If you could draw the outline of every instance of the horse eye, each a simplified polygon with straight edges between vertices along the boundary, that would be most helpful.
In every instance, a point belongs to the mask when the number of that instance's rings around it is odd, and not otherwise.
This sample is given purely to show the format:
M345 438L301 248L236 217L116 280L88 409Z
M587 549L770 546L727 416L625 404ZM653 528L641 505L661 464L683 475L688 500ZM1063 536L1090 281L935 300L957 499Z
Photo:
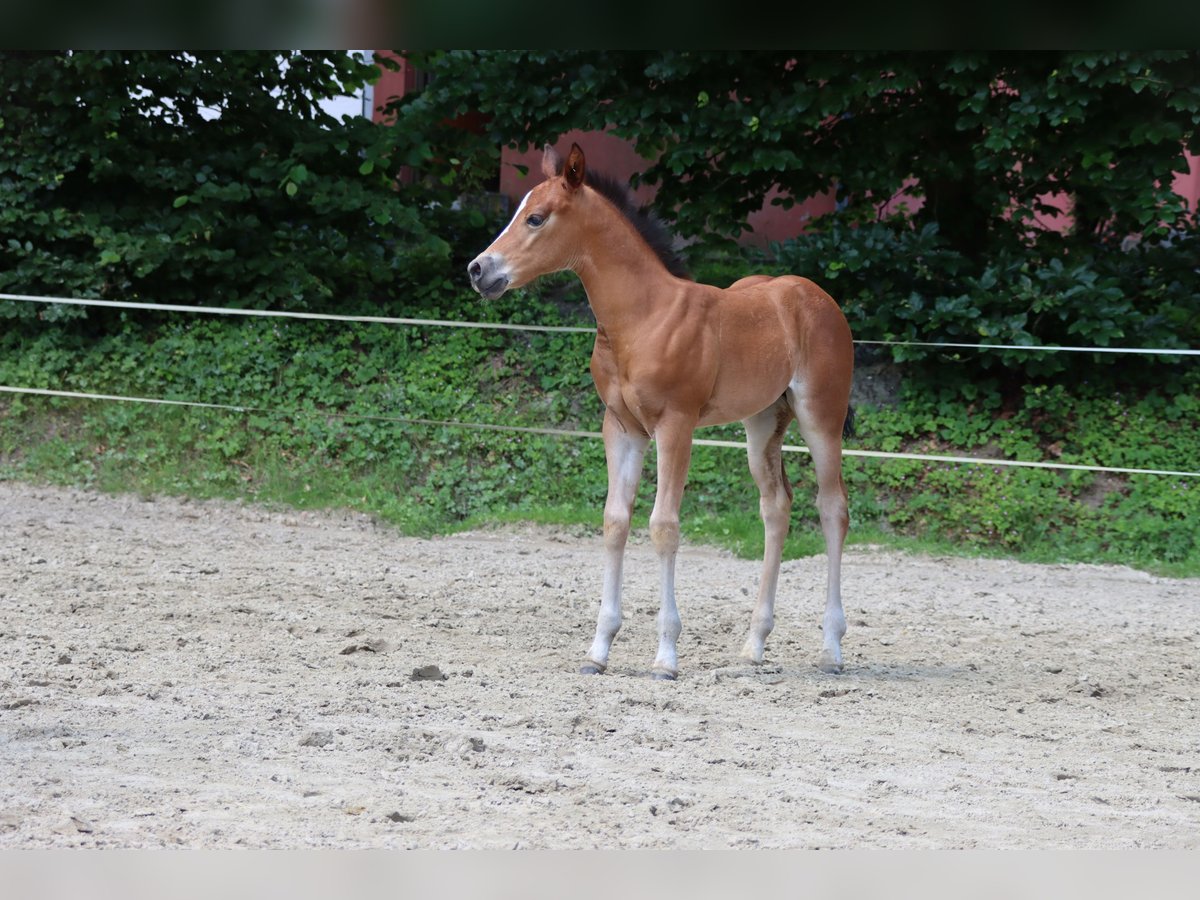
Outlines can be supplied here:
M527 224L531 227L536 228L541 226L545 221L545 217L537 214L532 214L526 218Z

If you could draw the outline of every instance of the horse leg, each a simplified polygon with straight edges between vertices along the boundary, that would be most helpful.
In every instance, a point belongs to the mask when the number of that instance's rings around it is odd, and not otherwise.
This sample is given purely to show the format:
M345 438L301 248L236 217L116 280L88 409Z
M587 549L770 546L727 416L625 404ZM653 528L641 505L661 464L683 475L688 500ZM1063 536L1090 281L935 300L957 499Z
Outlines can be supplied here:
M760 512L764 526L764 556L757 601L751 619L749 633L741 655L754 664L762 663L765 641L774 626L774 607L783 547L789 528L793 492L783 469L781 450L784 435L794 416L790 406L782 399L744 422L747 436L749 465L760 494Z
M594 641L580 670L582 674L600 674L606 669L611 645L621 625L621 596L624 553L629 532L632 509L641 472L645 450L650 440L645 436L628 432L611 411L606 411L603 426L608 475L608 491L604 514L604 561L602 579L602 597Z
M655 433L657 445L657 489L655 502L650 519L650 535L660 566L660 610L658 618L659 646L652 668L652 677L672 681L677 675L677 641L682 627L676 604L674 581L675 563L680 542L679 512L690 461L693 424L660 424Z
M846 622L841 600L840 579L842 551L849 523L847 496L841 469L842 430L847 408L847 403L827 401L821 404L806 396L794 381L788 394L803 437L813 458L818 488L817 505L826 548L828 567L826 606L823 621L823 646L818 662L820 671L832 674L840 673L843 667L841 641L846 631Z

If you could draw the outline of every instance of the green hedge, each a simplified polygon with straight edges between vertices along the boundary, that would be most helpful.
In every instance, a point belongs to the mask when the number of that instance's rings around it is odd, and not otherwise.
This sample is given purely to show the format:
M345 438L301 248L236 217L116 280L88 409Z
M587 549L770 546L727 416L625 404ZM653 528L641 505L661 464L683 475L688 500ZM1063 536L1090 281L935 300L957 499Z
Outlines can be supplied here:
M178 318L154 328L128 322L119 333L88 341L46 322L38 334L0 334L0 383L207 401L264 408L242 414L0 395L0 477L34 478L111 489L279 501L302 506L348 506L378 514L413 532L443 531L473 521L516 517L599 524L605 489L603 447L596 440L405 425L386 416L596 430L602 414L587 368L591 336L272 321ZM1200 484L1196 479L1109 475L847 458L853 540L917 540L921 547L1019 555L1034 559L1123 562L1166 572L1200 574ZM1181 369L1151 390L1115 391L1111 380L1077 378L1073 384L1030 383L963 396L960 386L910 364L896 404L858 409L858 436L848 446L874 450L962 454L1145 468L1200 470L1200 434L1196 429L1200 376ZM685 528L694 538L719 540L751 556L762 552L757 496L740 450L696 448L684 508ZM570 304L520 291L492 306L472 302L441 312L504 320L578 323ZM810 462L798 455L785 462L797 494L790 554L820 552ZM654 468L649 458L638 498L643 517L653 501ZM741 438L740 428L731 425L706 435Z
M935 223L917 230L892 221L855 228L838 227L771 246L772 258L761 263L773 272L803 274L821 283L842 304L856 336L862 339L1017 345L1183 348L1200 346L1200 236L1181 237L1170 245L1136 246L1104 252L1075 252L1043 256L1034 248L996 253L980 270L941 240ZM1002 367L1035 376L1057 375L1079 364L1080 358L1072 354L1019 351L996 351L976 356L978 368ZM897 361L925 359L943 351L898 346L891 353ZM1108 354L1093 354L1086 364L1129 365L1129 359ZM1175 362L1179 357L1159 357L1155 364Z

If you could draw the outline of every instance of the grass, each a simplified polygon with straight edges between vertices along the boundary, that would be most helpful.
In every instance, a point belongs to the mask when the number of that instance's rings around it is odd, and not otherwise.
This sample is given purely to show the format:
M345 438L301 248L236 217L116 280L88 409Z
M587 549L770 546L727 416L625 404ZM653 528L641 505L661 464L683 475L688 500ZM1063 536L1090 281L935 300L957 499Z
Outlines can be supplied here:
M91 488L106 492L227 499L304 509L347 509L371 514L406 534L426 536L519 523L546 525L600 537L602 493L570 503L552 489L545 493L552 499L495 506L459 517L447 517L424 485L414 490L411 471L388 461L355 467L281 451L280 447L252 442L233 459L224 459L202 440L244 423L244 416L223 412L149 408L131 416L128 411L60 401L16 415L0 400L0 478ZM955 529L921 527L906 531L889 524L892 519L912 525L913 512L898 509L906 501L898 494L880 488L881 469L903 464L846 459L852 514L848 544L881 546L906 552L973 557L1008 557L1033 562L1128 562L1158 574L1186 577L1200 574L1192 561L1131 560L1079 546L1067 553L1061 542L1043 542L1016 548L954 535ZM708 492L690 491L682 523L686 540L723 547L743 558L760 558L763 551L762 525L741 455L737 450L698 448ZM786 560L824 553L823 540L812 505L813 494L809 467L789 461L789 471L796 484L795 519L784 550ZM645 532L653 500L652 457L640 493L633 528ZM714 469L733 482L745 482L741 493L710 496ZM970 477L961 466L935 470L938 482L968 484ZM103 442L115 421L127 429L120 442ZM597 445L591 452L602 483L602 462ZM918 497L916 509L931 503ZM962 502L979 504L978 494ZM469 477L460 488L471 491ZM988 506L998 515L1004 506ZM904 473L891 476L903 483Z
M369 513L409 534L434 534L516 520L599 531L606 484L602 444L597 440L409 426L363 416L378 415L595 430L602 412L587 372L587 335L507 335L451 329L416 332L375 326L347 329L303 323L190 321L149 327L130 324L104 337L83 339L46 325L0 334L0 383L203 400L274 410L248 413L0 395L0 478L89 487L105 491L234 499L309 509L344 508ZM850 541L929 553L1008 557L1033 561L1122 563L1164 575L1200 576L1200 479L1122 476L846 458L852 525ZM931 377L912 369L895 404L859 408L857 447L1200 471L1200 375L1164 369L1135 391L1113 377L1009 386L946 366ZM688 540L717 544L751 559L763 553L757 498L741 450L697 447L681 517ZM789 455L786 464L797 494L787 558L822 553L808 457ZM535 310L490 308L486 315L570 324L569 312L549 305ZM644 528L655 488L653 447L638 495L636 527ZM734 427L704 431L705 437L742 437Z

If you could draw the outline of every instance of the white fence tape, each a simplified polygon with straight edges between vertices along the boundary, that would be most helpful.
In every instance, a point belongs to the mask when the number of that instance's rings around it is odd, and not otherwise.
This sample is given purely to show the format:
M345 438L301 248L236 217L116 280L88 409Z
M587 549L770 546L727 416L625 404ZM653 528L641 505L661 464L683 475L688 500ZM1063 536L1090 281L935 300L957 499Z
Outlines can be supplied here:
M70 298L0 293L0 299L23 302L216 315L405 325L559 333L594 333L596 328L581 326L550 326L471 321L310 313L126 301L116 301L82 298ZM1185 356L1200 356L1200 349L1172 348L1144 348L985 344L909 341L856 340L858 345L903 346L950 350L997 350L1043 352L1072 352Z
M857 340L854 342L861 345L904 346L941 349L996 350L1029 351L1034 352L1075 352L1119 354L1166 355L1177 356L1200 356L1200 350L1196 349L1100 347L1069 346L1063 345L1012 345L981 343L977 344L969 343Z
M596 328L579 326L550 326L374 316L360 316L201 306L125 301L110 301L93 299L48 297L0 293L0 300L41 303L171 312L182 312L217 315L386 324L548 332L594 333Z
M1200 472L1103 466L941 455L934 455L843 449L843 456L979 465L998 467L1014 467L1192 478L1200 476ZM328 411L313 414L348 420L381 421L429 427L442 427L598 439L603 439L600 432L579 430L486 424ZM0 392L78 399L127 402L221 410L243 413L255 412L271 414L275 411L260 407L210 403L204 402L8 386L0 386ZM693 438L693 445L747 450L746 442ZM783 445L783 451L809 453L808 448L800 445Z
M595 328L578 326L557 326L376 316L360 316L123 301L0 293L0 300L198 314L441 327L449 327L559 333L594 333ZM1193 472L970 457L844 449L845 456L947 463L1082 471L1121 474L1143 474L1177 477L1200 477L1200 473ZM888 346L915 346L936 349L999 350L1054 352L1077 352L1191 356L1200 354L1200 350L1173 348L1132 348L986 344L860 340L858 344ZM443 427L601 439L600 432L407 418L381 415L326 412L327 416L345 419L375 420L430 427ZM139 403L232 411L269 413L273 411L259 407L10 386L0 386L0 392L80 399ZM696 438L694 445L746 449L744 442ZM809 452L807 447L786 444L782 449L788 452Z

